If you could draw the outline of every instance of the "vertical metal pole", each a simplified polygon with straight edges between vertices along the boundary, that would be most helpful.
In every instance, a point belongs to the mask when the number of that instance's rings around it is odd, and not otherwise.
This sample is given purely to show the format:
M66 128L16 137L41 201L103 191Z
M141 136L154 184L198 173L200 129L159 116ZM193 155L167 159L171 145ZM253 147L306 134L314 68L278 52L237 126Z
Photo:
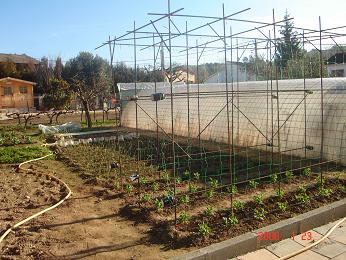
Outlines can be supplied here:
M320 81L321 101L321 139L320 158L320 176L321 186L323 186L323 168L322 164L323 160L324 144L324 106L323 79L323 66L322 47L322 33L321 18L319 15L319 40L320 48L319 52L320 60Z
M226 103L227 123L227 132L229 160L230 181L230 182L231 188L233 184L232 167L232 150L230 137L231 137L230 129L229 110L229 96L228 81L227 60L227 56L226 35L226 22L225 15L224 4L222 5L223 15L223 27L224 55L225 75L225 79L226 99ZM233 214L233 195L231 192L231 214Z
M189 48L188 35L188 31L187 20L186 23L186 61L187 79L186 86L187 84L187 118L188 136L188 153L189 151L191 134L190 131L190 92L189 73Z
M173 93L172 70L172 53L171 32L171 20L170 22L171 17L170 4L170 0L168 0L168 21L169 49L169 65L170 77L169 77L171 101L171 125L172 143L173 163L173 167L174 187L174 216L175 226L177 223L177 212L176 203L177 205L176 196L176 165L175 144L174 123L174 105L173 100L174 102Z
M137 149L137 155L136 159L137 169L137 174L139 175L138 179L140 178L139 166L140 154L139 140L138 127L138 106L136 101L136 108L135 112L136 120L136 131ZM136 46L136 24L134 20L134 33L133 31L134 37L134 69L135 73L134 77L135 92L135 96L137 96L137 65ZM140 182L138 181L138 203L140 206L140 199L141 199L140 195L141 191Z
M279 180L279 191L281 191L281 177L282 157L281 153L280 134L280 112L279 93L278 76L278 72L276 64L275 65L275 73L276 87L276 91L277 107L276 105L277 111L277 133L278 145L279 165L279 171L280 175L278 176ZM276 26L275 28L275 13L273 8L273 26L275 46L275 55L277 51Z
M237 50L236 49L237 60L237 108L238 106L237 113L237 136L236 141L237 139L237 144L239 145L238 141L241 139L239 138L240 132L240 115L239 111L240 109L239 92L239 64L240 60L239 56L238 37L236 40Z
M159 134L158 115L158 103L159 102L155 101L155 111L156 129L156 161L159 162L159 157L160 159L159 152L160 147L159 140ZM156 54L155 41L155 37L153 33L153 62L154 80L154 89L155 93L157 93L157 89L156 74ZM160 173L159 171L159 175L161 175Z
M233 169L232 173L234 176L235 177L235 162L234 143L234 86L233 67L233 44L232 31L232 27L230 26L230 47L231 55L230 53L231 71L231 105L231 142L232 146L231 147L232 161L232 165ZM233 183L235 179L235 178L232 178ZM238 67L236 67L236 68L238 72ZM238 82L238 77L237 80Z
M198 128L198 133L202 132L201 131L200 111L200 93L199 74L199 53L198 42L196 39L196 64L197 82L197 110ZM201 165L202 159L202 155L201 138L201 134L199 134L198 137L198 141L200 160L200 172L202 173L203 169L204 171L202 164ZM207 181L207 177L205 173L204 178L205 183Z
M307 123L306 106L306 83L305 66L305 32L303 29L303 65L302 70L303 76L304 98L304 157L305 161L304 165L305 165L307 157L307 148L306 150L307 142Z
M271 167L273 170L274 158L274 113L273 90L273 70L272 51L272 44L271 33L269 30L269 43L270 67L270 82L271 108Z

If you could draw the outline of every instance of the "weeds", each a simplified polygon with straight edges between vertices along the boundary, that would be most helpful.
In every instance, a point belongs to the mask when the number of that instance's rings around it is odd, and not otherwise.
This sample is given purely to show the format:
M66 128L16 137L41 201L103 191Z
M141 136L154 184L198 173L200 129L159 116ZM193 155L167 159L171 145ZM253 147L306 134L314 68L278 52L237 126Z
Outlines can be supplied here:
M149 194L144 194L142 198L143 201L147 202L151 200L151 195Z
M160 188L160 187L159 183L155 182L152 184L152 188L154 192L158 191Z
M280 189L276 190L276 196L280 199L282 199L284 197L285 193L282 189L278 190Z
M216 189L218 186L218 180L210 178L209 183L209 184L212 189Z
M287 180L288 180L292 179L294 175L292 171L291 170L287 170L286 172L285 170L285 176Z
M211 190L208 190L204 193L205 197L210 198L212 198L214 195L214 190L210 189Z
M194 174L193 172L194 179L199 180L200 178L200 173L199 172L195 172Z
M125 189L125 190L129 195L133 190L134 189L132 184L126 184Z

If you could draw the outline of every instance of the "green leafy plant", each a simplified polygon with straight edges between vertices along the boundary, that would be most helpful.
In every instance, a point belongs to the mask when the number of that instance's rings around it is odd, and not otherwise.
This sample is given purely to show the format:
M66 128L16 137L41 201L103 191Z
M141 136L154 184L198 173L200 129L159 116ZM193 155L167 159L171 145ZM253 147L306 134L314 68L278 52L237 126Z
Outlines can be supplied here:
M285 176L287 180L288 180L292 179L294 175L292 171L291 170L287 170L286 172L285 170Z
M301 193L306 193L306 188L302 185L298 187L298 192Z
M181 184L182 181L181 176L180 178L179 176L175 178L175 183L177 184Z
M131 193L133 190L134 189L132 184L126 184L125 189L127 193Z
M295 195L295 199L299 202L304 203L308 203L310 200L310 196L308 194L304 193L300 193Z
M155 208L156 206L157 211L161 211L163 209L164 205L164 204L163 200L161 200L157 198L156 198L154 202L155 204Z
M187 223L189 221L190 217L186 211L184 211L180 213L178 217L178 222L181 223Z
M261 208L256 208L254 211L254 218L258 220L262 220L263 221L265 219L267 212L264 208L260 207Z
M331 188L327 188L321 187L319 189L319 194L324 197L328 197L332 194L332 190Z
M237 187L234 183L232 186L228 186L227 189L228 192L232 194L233 194L237 193L238 189L237 191Z
M148 181L146 177L144 176L139 178L139 183L142 185L146 184Z
M199 180L200 178L200 173L198 172L194 172L193 175L196 180Z
M345 189L345 186L343 184L339 184L337 187L337 190L342 191L346 190Z
M198 226L198 231L200 235L204 236L204 237L209 235L211 233L211 229L207 223L203 222L201 223L199 223Z
M190 173L187 169L185 172L184 170L183 177L185 179L190 179Z
M236 216L234 215L232 215L228 217L223 217L223 221L225 226L228 227L230 227L238 224L239 222Z
M119 190L121 186L119 181L115 181L113 184L114 189Z
M181 196L180 199L180 203L183 204L187 204L191 201L190 200L189 196L185 194L186 195Z
M317 176L316 179L317 185L321 187L322 186L325 184L325 180L323 177L322 180L320 176Z
M312 172L311 168L305 168L303 171L303 175L307 177L310 177Z
M285 193L282 189L278 190L280 189L276 190L276 196L280 199L282 199L284 197Z
M288 207L288 202L286 201L282 202L277 202L278 209L283 212L286 212Z
M170 177L168 173L166 172L165 172L162 177L163 181L167 184L169 183L170 179Z
M158 191L160 187L159 183L155 182L152 184L152 188L154 192Z
M151 200L151 195L149 194L144 194L142 198L143 201L147 202Z
M212 189L216 189L218 185L218 180L210 178L209 183L209 184Z
M261 193L259 194L254 196L253 198L256 204L261 205L263 204L263 194Z
M214 195L214 191L215 190L211 189L209 190L208 190L204 193L205 197L210 198L212 198Z
M278 180L278 175L275 173L270 175L270 179L272 183L276 183Z
M250 180L249 182L249 186L252 188L256 188L257 187L259 183L255 180Z
M241 201L236 200L236 201L233 202L233 206L235 210L239 211L243 209L245 205L245 203Z
M198 186L192 183L189 183L188 190L189 188L189 192L193 193L197 191L198 188L196 187Z
M213 207L207 207L205 211L204 212L205 215L209 217L214 215L215 211Z
M174 189L172 187L168 187L167 192L167 196L174 196Z

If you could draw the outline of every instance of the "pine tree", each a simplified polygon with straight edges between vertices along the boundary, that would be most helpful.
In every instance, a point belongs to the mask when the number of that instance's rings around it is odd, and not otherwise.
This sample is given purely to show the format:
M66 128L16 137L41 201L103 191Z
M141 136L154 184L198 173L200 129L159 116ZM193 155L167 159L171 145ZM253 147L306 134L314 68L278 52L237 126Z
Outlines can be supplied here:
M284 18L286 20L283 25L279 31L282 37L277 43L277 51L275 60L277 65L278 66L283 69L287 68L288 62L290 60L297 59L301 58L303 51L301 45L302 45L297 33L294 29L294 21L288 20L290 17L287 11L286 12Z

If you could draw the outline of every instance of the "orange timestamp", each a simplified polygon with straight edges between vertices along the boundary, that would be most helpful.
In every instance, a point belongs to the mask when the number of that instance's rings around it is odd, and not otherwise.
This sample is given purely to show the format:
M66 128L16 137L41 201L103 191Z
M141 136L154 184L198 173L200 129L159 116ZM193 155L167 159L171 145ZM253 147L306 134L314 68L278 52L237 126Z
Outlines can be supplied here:
M257 234L257 238L258 240L271 241L276 241L280 240L281 237L279 232L277 231L272 231L270 232L258 232ZM299 235L300 237L301 240L311 240L313 239L312 234L312 232L304 232ZM298 235L295 235L295 234L293 231L291 235L292 240L296 240L295 239Z

